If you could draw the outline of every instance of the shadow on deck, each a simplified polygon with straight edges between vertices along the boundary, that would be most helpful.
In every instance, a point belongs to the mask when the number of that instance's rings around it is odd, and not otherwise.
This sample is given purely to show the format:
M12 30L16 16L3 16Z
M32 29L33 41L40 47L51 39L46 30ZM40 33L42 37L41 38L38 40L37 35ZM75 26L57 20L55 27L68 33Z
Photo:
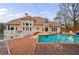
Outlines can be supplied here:
M72 44L66 43L54 43L50 44L37 44L35 48L34 53L36 55L79 55L79 43L72 43L74 44L70 43Z

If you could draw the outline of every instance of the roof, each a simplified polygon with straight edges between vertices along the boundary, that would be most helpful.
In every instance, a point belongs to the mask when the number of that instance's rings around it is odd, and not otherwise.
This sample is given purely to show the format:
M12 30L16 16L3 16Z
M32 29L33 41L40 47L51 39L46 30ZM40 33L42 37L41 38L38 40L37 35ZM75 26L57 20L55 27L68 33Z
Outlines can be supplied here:
M61 26L59 22L55 21L49 21L49 26L52 27L56 27L54 26L58 27L56 26L60 27Z
M20 21L18 20L12 20L10 21L6 24L18 25L20 24Z
M41 17L34 17L34 25L43 25L43 18Z
M9 21L7 24L19 25L20 23L19 19L20 20L34 20L33 17L30 16L27 16L19 18Z
M7 24L9 24L20 25L20 21L18 20L33 20L34 22L35 27L36 25L41 26L46 22L47 22L48 21L48 24L49 22L49 26L53 27L51 26L61 26L59 22L55 21L50 21L46 18L40 17L36 17L27 16L19 18L9 21Z

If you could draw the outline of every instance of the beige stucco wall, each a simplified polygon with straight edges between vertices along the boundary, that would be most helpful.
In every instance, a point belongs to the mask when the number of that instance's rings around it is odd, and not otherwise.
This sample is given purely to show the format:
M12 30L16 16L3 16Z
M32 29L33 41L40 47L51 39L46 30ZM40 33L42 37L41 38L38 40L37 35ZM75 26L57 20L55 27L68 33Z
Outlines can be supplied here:
M21 22L21 27L20 25L22 32L23 30L23 26L24 28L29 27L30 28L31 26L31 31L34 31L32 30L34 21L32 20L20 20ZM31 23L31 25L27 26L22 24L24 23Z
M36 25L38 26L33 26L32 30L33 28L33 33L38 32L42 32L43 30L42 31L43 26L40 26ZM39 27L39 29L36 28Z
M29 32L33 32L33 33L38 32L45 32L45 28L47 27L48 29L47 33L48 32L60 33L61 28L59 27L57 27L57 31L52 31L52 27L51 26L50 28L48 23L45 24L44 22L44 24L40 26L41 25L34 25L34 21L32 20L20 20L21 24L22 25L9 25L12 27L16 28L17 26L17 31L24 31L23 28L24 26L26 28L27 27L31 28L31 31L29 29ZM22 24L24 23L31 23L31 25L27 26ZM39 29L36 28L39 27ZM26 31L26 30L25 29L25 31Z

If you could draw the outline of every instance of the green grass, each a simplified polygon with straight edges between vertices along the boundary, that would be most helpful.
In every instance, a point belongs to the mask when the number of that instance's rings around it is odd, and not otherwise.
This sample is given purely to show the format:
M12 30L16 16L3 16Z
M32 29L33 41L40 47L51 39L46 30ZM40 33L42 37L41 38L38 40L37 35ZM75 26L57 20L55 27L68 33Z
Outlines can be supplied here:
M66 34L69 36L75 36L72 34Z

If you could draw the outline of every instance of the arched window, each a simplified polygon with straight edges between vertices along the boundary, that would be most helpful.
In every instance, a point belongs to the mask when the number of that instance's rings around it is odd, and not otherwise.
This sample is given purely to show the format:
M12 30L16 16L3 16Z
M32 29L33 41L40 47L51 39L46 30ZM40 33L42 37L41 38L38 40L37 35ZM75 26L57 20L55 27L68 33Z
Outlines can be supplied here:
M11 30L14 30L14 27L11 27Z
M29 23L26 23L26 25L29 25Z

